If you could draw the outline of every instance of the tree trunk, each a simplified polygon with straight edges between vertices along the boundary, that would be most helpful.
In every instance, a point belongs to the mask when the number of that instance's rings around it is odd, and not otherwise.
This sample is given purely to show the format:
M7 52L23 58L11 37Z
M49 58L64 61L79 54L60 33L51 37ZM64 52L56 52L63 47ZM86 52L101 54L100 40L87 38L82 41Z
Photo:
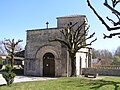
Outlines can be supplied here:
M15 46L13 46L11 56L11 66L13 69L14 63L14 54Z
M71 72L71 76L76 76L76 58L77 57L73 56L71 58L71 70L72 68Z
M14 63L14 55L12 55L11 58L11 66L13 69Z

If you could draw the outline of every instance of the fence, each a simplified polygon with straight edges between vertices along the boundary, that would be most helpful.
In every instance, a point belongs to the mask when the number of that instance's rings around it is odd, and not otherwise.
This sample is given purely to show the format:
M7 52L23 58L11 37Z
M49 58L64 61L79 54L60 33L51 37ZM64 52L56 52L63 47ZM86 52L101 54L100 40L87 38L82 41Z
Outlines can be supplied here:
M102 75L115 76L120 76L120 66L97 66L99 67L87 68L83 68L82 70L82 74L89 73L94 73L92 74L97 73L99 74L97 75Z

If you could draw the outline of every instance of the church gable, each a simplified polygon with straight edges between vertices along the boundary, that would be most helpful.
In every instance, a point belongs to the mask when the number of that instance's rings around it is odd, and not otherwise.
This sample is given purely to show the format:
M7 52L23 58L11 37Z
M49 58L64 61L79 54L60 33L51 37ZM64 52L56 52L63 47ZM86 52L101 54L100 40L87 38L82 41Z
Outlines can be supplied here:
M79 16L62 17L58 17L57 20L57 28L50 28L42 29L28 30L27 33L26 47L25 58L24 74L27 75L44 76L66 76L70 75L71 67L68 54L67 49L65 46L58 42L55 41L53 42L48 41L54 39L59 38L64 39L61 32L59 31L61 30L65 27L64 26L71 22L72 23L78 22L78 24L83 23L86 17L78 15ZM77 28L77 27L78 26L74 27ZM84 29L83 30L84 32Z
M27 33L27 44L26 48L29 53L27 53L25 54L29 54L28 56L30 56L34 57L32 56L33 54L35 57L35 54L39 48L40 48L47 45L54 45L55 47L56 43L59 43L58 45L60 45L60 43L58 42L49 42L50 39L61 38L62 38L60 31L59 30L61 29L56 29L52 28L54 29L46 29L32 30L28 30ZM31 55L32 54L31 56L30 53L31 51Z

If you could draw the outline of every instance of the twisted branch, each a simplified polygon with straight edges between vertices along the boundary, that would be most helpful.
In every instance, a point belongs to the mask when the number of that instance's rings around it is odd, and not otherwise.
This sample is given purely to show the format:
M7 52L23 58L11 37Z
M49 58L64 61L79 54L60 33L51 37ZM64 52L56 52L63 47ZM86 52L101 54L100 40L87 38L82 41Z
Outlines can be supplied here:
M111 10L113 14L115 14L118 19L118 22L116 22L113 20L107 17L108 20L112 22L115 27L110 27L104 20L97 12L91 4L89 0L87 0L88 5L90 8L94 13L97 17L107 29L109 31L116 30L120 29L120 26L117 25L120 25L120 12L114 9L114 8L120 1L120 0L116 1L117 0L111 0L113 5L113 6L112 8L109 4L108 6L107 0L105 0L105 1L104 5L110 10ZM112 34L111 34L108 36L104 34L102 35L104 35L104 39L107 38L112 38L112 36L119 35L120 35L120 33L114 33Z

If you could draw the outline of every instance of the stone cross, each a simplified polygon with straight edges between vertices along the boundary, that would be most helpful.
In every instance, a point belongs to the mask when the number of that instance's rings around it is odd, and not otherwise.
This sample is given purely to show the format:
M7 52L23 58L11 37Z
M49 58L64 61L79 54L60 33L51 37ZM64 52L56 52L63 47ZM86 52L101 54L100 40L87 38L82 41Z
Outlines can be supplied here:
M48 30L48 26L49 22L46 22L46 27Z

